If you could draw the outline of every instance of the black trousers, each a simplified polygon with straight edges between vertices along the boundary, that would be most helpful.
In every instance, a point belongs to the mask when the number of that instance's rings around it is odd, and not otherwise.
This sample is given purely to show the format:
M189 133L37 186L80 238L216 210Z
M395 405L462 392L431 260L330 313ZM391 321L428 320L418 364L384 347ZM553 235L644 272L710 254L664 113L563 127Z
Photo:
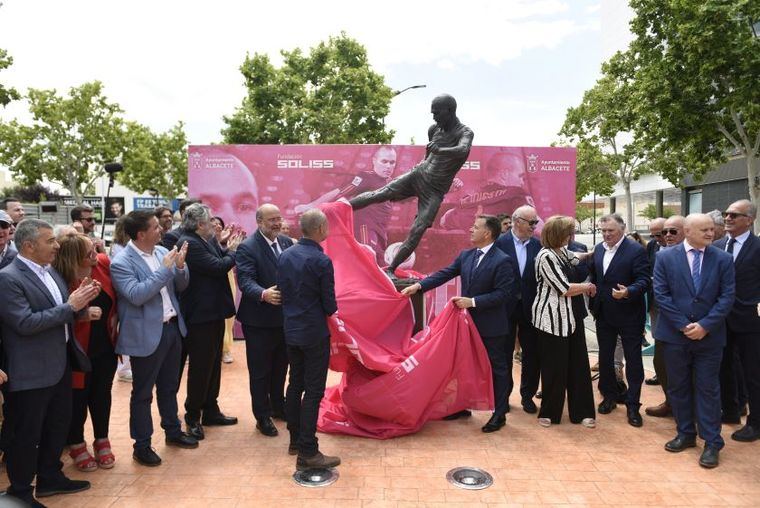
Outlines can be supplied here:
M174 437L180 434L181 427L177 414L177 380L180 369L181 343L182 338L176 320L164 324L160 341L158 347L150 356L144 357L131 356L130 359L133 376L132 389L130 401L130 435L135 441L134 448L150 448L153 429L151 410L153 391L155 385L158 409L161 419L161 426L168 437Z
M494 415L505 415L508 411L509 385L512 361L511 354L507 352L508 335L500 335L502 336L484 337L481 338L485 346L491 366L494 396Z
M188 332L183 341L182 356L180 367L179 380L182 376L185 362L189 358L187 382L187 394L185 402L186 420L199 420L202 413L210 416L219 414L218 398L220 390L221 370L221 362L225 324L224 320L207 322L188 325Z
M536 328L532 324L524 309L521 301L518 302L510 317L509 321L511 329L511 338L512 350L514 350L515 337L519 336L519 340L522 351L521 360L522 371L521 376L520 391L521 399L532 399L538 391L540 376L540 346Z
M282 328L266 328L243 325L243 329L246 345L246 356L249 375L249 383L253 413L256 420L262 420L271 417L273 413L284 413L284 389L288 366L287 350L284 339L284 333Z
M619 393L614 368L614 353L618 336L620 337L624 352L626 366L625 370L628 387L626 398L626 406L638 408L640 404L641 387L644 380L644 372L641 351L642 337L644 324L632 326L614 326L606 321L601 317L597 317L596 322L597 335L599 346L599 389L604 398L615 400Z
M724 349L720 372L721 394L721 403L724 416L738 417L742 406L748 402L750 412L746 423L760 429L760 330L750 333L743 333L732 331L729 326L727 333L727 342Z
M286 407L287 427L290 433L290 443L298 448L300 456L310 457L316 454L319 450L316 434L319 407L324 394L329 364L330 348L329 336L312 345L306 346L299 346L287 345L287 352L290 365L290 375L286 398Z
M112 399L111 393L113 381L117 366L117 357L112 351L90 358L93 371L85 374L85 380L84 389L72 389L72 416L67 441L68 445L77 444L84 442L84 426L87 419L88 408L90 413L95 439L107 438L109 434L109 428Z
M586 418L595 418L594 398L584 328L582 322L569 337L555 336L537 329L541 351L541 363L542 397L539 418L548 418L555 424L560 424L565 402L565 396L567 392L568 411L571 422L579 423Z
M10 483L8 493L16 497L29 500L32 495L32 482L37 475L37 487L52 485L64 478L60 457L65 445L71 417L71 372L68 364L59 383L49 387L12 392L8 392L8 410L12 415L10 434L6 450L7 472Z

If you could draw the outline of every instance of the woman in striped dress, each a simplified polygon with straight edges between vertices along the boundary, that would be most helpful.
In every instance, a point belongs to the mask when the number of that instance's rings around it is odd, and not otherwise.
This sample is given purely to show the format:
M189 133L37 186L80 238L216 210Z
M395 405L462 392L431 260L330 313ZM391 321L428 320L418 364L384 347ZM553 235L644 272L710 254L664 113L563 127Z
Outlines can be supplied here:
M595 286L590 283L571 283L574 268L581 260L578 254L568 250L567 246L575 228L575 219L565 216L553 216L547 220L541 234L543 248L536 257L535 264L537 283L537 294L532 308L533 324L538 330L540 346L542 393L541 408L538 415L540 425L547 426L560 423L567 393L569 417L572 423L581 423L587 427L595 427L595 410L588 356L584 335L578 332L584 324L575 321L572 306L572 297L581 294L594 296Z

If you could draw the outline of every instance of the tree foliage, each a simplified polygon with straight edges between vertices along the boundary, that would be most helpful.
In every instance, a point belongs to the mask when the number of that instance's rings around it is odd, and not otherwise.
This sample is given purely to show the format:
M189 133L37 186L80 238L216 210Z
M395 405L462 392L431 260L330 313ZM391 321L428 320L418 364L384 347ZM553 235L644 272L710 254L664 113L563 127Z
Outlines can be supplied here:
M756 0L633 0L629 3L636 14L630 26L635 37L628 50L612 61L608 72L619 80L629 84L637 118L636 136L646 148L651 167L676 185L680 185L684 175L691 174L698 178L732 154L746 157L751 199L757 204L760 197L760 40L753 32L752 25L760 20L760 3Z
M365 48L344 33L337 37L330 37L327 42L321 42L306 55L299 49L281 52L284 61L280 69L274 66L266 54L247 56L240 69L244 77L247 94L242 103L231 116L224 116L227 127L222 130L225 143L287 144L328 143L387 143L392 139L393 131L385 130L384 119L388 112L393 92L384 82L383 76L373 71L369 63Z
M635 106L631 98L630 83L619 79L609 73L610 63L602 66L603 75L591 89L586 91L579 106L568 109L560 134L565 142L576 144L578 150L576 194L581 197L591 192L603 195L611 195L615 182L620 182L625 189L627 205L627 224L633 224L633 209L630 188L631 182L647 171L645 152L641 143L633 137L637 121ZM622 57L619 53L614 59Z
M8 166L13 174L27 186L46 179L67 189L79 204L83 196L94 192L93 185L96 179L104 175L104 164L122 159L126 171L117 178L128 187L139 192L154 188L167 197L174 197L186 188L186 139L181 122L167 132L156 135L146 127L124 119L119 105L111 102L104 96L102 84L97 81L71 88L67 97L59 96L55 90L30 89L27 98L33 123L26 125L14 120L6 123L0 122L0 163Z
M644 218L651 220L659 217L655 203L649 203L639 212L638 216ZM662 217L666 218L666 219L676 214L676 211L669 207L663 207Z
M0 83L0 106L5 106L12 100L16 100L21 97L15 89L11 87L7 87ZM13 62L12 58L5 49L0 48L0 71L1 71L9 67Z
M155 134L149 128L131 121L127 126L127 143L123 158L124 171L118 174L118 179L121 183L138 192L155 192L159 195L171 200L184 193L187 186L187 149L188 141L181 121L166 132Z
M3 198L8 197L15 197L24 203L37 203L41 201L57 201L62 197L59 193L40 183L28 185L16 185L2 189L0 194Z

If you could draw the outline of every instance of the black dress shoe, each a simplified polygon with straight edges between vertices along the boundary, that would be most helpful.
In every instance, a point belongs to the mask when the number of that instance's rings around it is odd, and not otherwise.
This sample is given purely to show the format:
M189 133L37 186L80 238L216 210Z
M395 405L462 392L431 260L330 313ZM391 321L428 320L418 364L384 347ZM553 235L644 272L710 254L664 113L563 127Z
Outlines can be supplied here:
M637 427L641 427L643 424L643 420L638 408L636 407L627 407L627 415L628 423L632 426Z
M205 433L202 425L199 420L192 420L186 419L187 429L187 434L189 435L198 441L205 439Z
M206 426L227 426L234 425L238 423L237 417L227 416L222 413L219 413L214 415L204 415L202 420L202 424Z
M64 477L64 478L52 484L37 485L35 491L36 497L41 498L61 494L70 494L88 490L91 486L90 481L78 480L74 480Z
M487 423L483 426L481 430L485 433L489 433L497 431L505 426L506 420L505 415L501 415L493 414Z
M198 448L199 444L196 438L186 433L182 433L171 437L167 436L165 440L167 445L172 446L183 448L190 449Z
M256 425L256 429L264 435L270 437L274 437L278 435L278 431L271 419L272 418L268 418L257 421Z
M696 437L692 436L678 435L677 437L666 443L664 447L667 451L675 453L683 451L688 448L696 447Z
M536 405L532 399L526 398L522 400L522 405L523 409L526 413L533 414L537 413L538 409Z
M598 412L601 414L608 414L612 412L617 407L617 403L612 399L606 398L598 405Z
M699 465L705 468L709 468L709 469L717 467L719 464L719 449L715 447L706 445L700 457L699 461Z
M729 415L723 414L721 417L721 422L727 424L741 424L741 419L739 415Z
M655 386L661 385L660 384L660 382L657 376L656 375L651 378L646 379L645 382L646 385Z
M449 415L443 417L442 420L444 420L449 421L458 419L464 417L470 417L473 413L469 410L465 409Z
M759 429L748 424L731 434L731 438L736 441L743 442L752 442L760 439L760 429Z
M134 449L133 454L133 459L140 464L146 466L151 467L155 467L160 465L162 461L160 457L153 448L149 447L147 448L138 448Z

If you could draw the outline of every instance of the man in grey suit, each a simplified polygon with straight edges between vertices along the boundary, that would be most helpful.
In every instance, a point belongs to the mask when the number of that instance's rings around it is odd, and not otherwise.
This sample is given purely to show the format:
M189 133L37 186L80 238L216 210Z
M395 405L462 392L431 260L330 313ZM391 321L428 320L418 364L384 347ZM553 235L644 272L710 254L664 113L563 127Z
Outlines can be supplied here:
M63 279L50 265L55 258L59 247L50 224L36 219L26 219L17 226L15 240L19 252L15 260L0 272L0 285L3 289L3 303L0 307L5 364L9 380L7 408L12 419L7 421L7 472L10 483L7 494L33 506L44 506L35 499L31 484L36 474L36 496L41 497L82 491L91 487L89 482L68 479L63 473L60 457L65 444L71 417L71 365L80 370L89 370L89 362L74 339L71 325L76 317L82 317L88 304L100 291L99 284L87 278L70 295Z
M161 240L161 228L155 215L149 211L132 211L124 219L125 231L131 240L125 248L117 254L111 264L112 282L118 296L118 310L120 326L116 353L130 356L133 380L130 402L130 434L134 441L133 459L144 466L159 466L162 460L151 446L153 427L151 413L152 393L155 385L161 425L166 434L166 445L197 449L199 441L183 432L177 414L177 395L182 338L187 332L176 294L187 287L190 275L185 267L186 245L178 249L175 245L170 251L158 245Z

